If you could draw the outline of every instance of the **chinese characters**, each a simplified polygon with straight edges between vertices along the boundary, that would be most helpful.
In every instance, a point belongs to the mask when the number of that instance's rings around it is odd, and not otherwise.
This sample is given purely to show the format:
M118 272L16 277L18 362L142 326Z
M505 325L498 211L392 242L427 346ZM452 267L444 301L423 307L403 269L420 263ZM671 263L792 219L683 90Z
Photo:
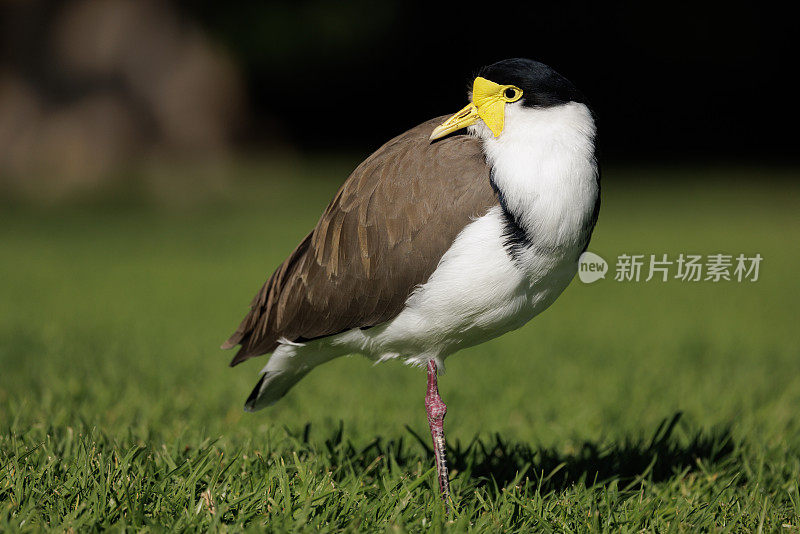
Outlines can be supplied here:
M719 253L706 255L686 254L682 253L675 257L670 258L667 254L656 255L632 254L622 254L618 256L615 268L615 280L622 282L656 281L667 282L670 278L682 281L691 282L708 281L712 282L731 281L741 282L745 281L754 282L758 281L760 264L763 258L758 253L753 256L726 254Z

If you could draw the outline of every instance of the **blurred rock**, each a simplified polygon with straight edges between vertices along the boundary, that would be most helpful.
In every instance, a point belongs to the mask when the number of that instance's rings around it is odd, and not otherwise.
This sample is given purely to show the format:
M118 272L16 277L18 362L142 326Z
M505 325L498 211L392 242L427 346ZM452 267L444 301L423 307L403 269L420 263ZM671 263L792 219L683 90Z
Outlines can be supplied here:
M76 2L66 5L61 11L54 25L53 42L54 56L66 72L84 76L110 76L117 74L125 56L135 41L135 33L140 24L142 7L148 2L137 3L133 0L90 0Z
M213 45L195 25L179 19L176 12L165 2L146 0L82 0L66 6L57 21L54 42L54 52L66 71L88 76L121 79L134 98L143 103L151 115L157 129L157 139L164 144L159 149L204 153L223 150L230 144L243 107L243 89L239 74L230 59Z
M242 87L234 67L227 57L213 48L200 32L192 32L181 44L173 65L163 72L156 83L158 90L153 92L153 107L160 130L169 146L185 150L219 150L227 147L238 125L242 109Z
M8 183L17 175L24 173L28 170L35 159L37 150L38 132L43 115L42 104L33 89L21 79L9 73L0 73L0 184Z
M170 3L153 0L79 0L64 2L57 11L38 10L47 17L38 27L53 28L36 60L46 67L43 75L0 70L0 186L50 198L102 186L121 174L116 171L152 157L206 159L225 156L245 115L244 91L240 73L228 55L213 44L196 24L182 17ZM44 0L29 0L44 6Z
M53 112L42 122L37 150L38 162L34 165L40 174L58 173L60 180L48 184L50 196L60 196L72 190L91 189L108 180L113 171L130 163L133 156L139 154L142 146L141 130L130 108L123 99L111 93L88 96L76 104Z

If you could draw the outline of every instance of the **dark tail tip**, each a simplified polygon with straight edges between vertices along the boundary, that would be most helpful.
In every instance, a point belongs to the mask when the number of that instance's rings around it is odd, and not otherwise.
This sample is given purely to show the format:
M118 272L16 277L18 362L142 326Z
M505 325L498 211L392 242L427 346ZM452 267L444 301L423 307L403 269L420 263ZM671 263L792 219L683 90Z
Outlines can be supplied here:
M268 373L263 373L261 377L248 397L245 403L245 410L249 412L255 411L255 404L258 398L261 391L262 386L264 382L268 376Z

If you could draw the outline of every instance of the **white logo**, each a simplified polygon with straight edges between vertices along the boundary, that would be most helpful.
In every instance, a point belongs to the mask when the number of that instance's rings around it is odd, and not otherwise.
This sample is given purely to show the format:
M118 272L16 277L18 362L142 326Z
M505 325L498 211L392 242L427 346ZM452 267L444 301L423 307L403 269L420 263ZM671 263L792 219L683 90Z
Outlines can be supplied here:
M588 284L596 281L601 278L604 278L608 270L608 263L601 257L594 253L587 251L582 254L579 259L579 265L578 274L581 282Z

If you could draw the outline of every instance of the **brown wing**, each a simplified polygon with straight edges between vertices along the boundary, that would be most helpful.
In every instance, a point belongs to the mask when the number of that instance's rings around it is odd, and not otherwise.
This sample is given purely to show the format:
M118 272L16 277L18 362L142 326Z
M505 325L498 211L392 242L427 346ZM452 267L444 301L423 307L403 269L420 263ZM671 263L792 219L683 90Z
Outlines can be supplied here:
M274 351L280 338L301 341L380 324L398 315L414 288L427 280L457 235L471 220L484 214L497 200L489 181L489 170L477 139L460 134L431 144L427 138L435 127L447 118L441 117L422 124L391 140L363 162L340 188L315 228L279 267L253 299L250 312L222 348L241 347L230 365L235 365L248 358Z

